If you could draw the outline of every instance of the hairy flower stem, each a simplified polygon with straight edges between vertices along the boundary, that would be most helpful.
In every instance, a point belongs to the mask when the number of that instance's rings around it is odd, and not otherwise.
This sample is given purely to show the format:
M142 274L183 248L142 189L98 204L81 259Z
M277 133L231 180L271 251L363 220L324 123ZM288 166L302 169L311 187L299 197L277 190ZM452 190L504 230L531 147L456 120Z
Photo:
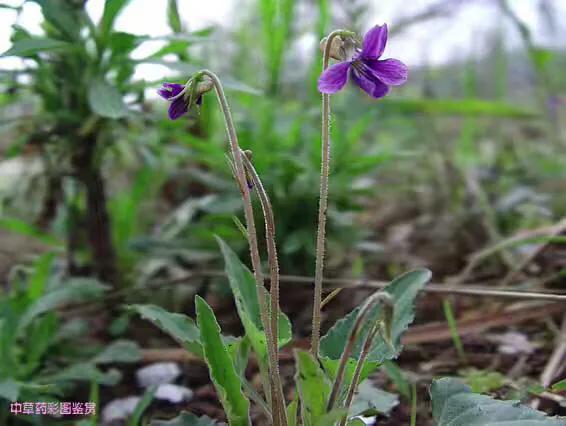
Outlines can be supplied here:
M327 405L327 411L331 411L334 407L338 399L343 382L346 365L364 325L366 318L375 305L379 303L390 305L392 304L390 295L384 292L376 292L366 302L361 309L352 328L345 347L340 359L338 368L329 399Z
M359 382L363 366L369 354L370 349L374 339L380 328L380 323L376 322L368 334L366 338L360 355L357 362L350 386L345 400L344 407L347 413L349 412L353 399L355 392ZM347 415L340 421L340 426L345 426L347 421Z
M275 236L275 224L272 206L267 193L258 174L249 158L242 151L242 158L245 169L250 177L254 188L260 201L265 222L268 257L268 261L270 266L270 314L272 338L273 347L272 352L276 357L271 361L274 368L275 385L277 388L277 404L280 408L279 413L282 424L287 424L286 414L282 386L279 373L278 346L278 329L279 307L279 268Z
M326 219L328 200L329 174L330 162L330 100L328 94L322 94L322 140L320 189L316 251L313 313L312 322L311 353L316 357L318 356L320 338L321 316L322 286L324 267ZM328 68L332 43L334 39L345 31L341 30L335 30L327 37L324 49L323 60L323 72Z
M208 76L212 80L215 90L224 118L233 161L236 178L242 195L249 245L253 271L256 282L256 287L260 310L261 321L267 337L267 347L269 362L269 367L271 394L271 402L273 413L274 425L278 426L281 425L279 412L285 408L283 407L279 408L276 385L277 381L276 374L277 368L273 364L273 360L277 358L277 353L273 354L273 337L269 320L268 308L265 301L264 288L264 280L261 268L261 261L258 246L257 232L255 226L252 202L250 192L247 188L246 177L239 145L235 128L228 103L220 80L217 75L208 70L203 70L198 73Z

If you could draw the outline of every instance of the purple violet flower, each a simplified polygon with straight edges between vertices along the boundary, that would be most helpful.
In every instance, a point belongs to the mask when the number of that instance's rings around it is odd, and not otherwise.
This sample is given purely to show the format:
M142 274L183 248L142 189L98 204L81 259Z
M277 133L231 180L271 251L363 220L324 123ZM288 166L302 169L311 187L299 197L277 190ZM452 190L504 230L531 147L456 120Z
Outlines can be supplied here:
M171 104L168 110L168 115L171 120L175 120L187 113L189 109L190 95L185 89L185 85L174 83L163 83L163 87L158 90L158 94L165 99L171 101ZM196 100L196 105L202 105L202 95L199 95Z
M382 26L375 26L365 34L361 50L357 48L352 58L331 66L321 74L318 83L318 88L321 93L330 94L336 93L344 87L349 76L353 82L375 99L383 97L389 92L389 86L402 85L408 78L408 69L406 65L397 59L379 59L383 53L386 45L388 32L387 25Z

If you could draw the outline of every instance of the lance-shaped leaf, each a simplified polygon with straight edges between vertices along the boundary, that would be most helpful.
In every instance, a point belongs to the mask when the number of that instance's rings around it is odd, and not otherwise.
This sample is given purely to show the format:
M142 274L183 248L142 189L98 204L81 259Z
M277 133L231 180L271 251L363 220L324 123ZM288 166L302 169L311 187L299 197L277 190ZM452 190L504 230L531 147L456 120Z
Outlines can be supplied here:
M197 324L201 332L201 340L205 359L208 365L211 378L217 391L227 416L230 426L247 426L250 424L249 415L249 402L242 392L242 382L237 372L229 352L222 340L219 326L212 310L205 300L196 295Z
M375 337L366 362L363 367L360 382L364 380L371 372L386 360L395 358L401 351L400 337L414 319L415 301L419 292L430 279L431 275L430 271L422 269L406 273L393 280L384 290L392 296L394 306L391 330L391 344L387 343L380 334ZM338 363L351 332L353 326L360 310L360 306L336 323L321 340L320 351L322 363L330 375L334 376ZM344 384L349 384L364 341L366 336L374 322L382 318L382 308L378 303L368 314L364 325L355 344L346 367Z
M566 426L566 419L548 417L544 413L523 405L516 401L504 401L496 400L488 396L473 393L470 388L458 379L448 378L443 378L434 381L431 387L431 395L433 411L433 416L438 426L459 425L496 426Z
M175 340L188 351L202 358L203 354L200 338L200 332L193 319L183 314L169 312L159 306L149 305L131 305L127 308L137 313L143 318L151 322Z
M16 56L23 57L33 56L41 52L70 47L71 45L65 42L47 38L27 38L15 42L10 49L1 54L0 57Z
M181 33L183 29L181 20L178 9L177 0L168 0L167 13L167 19L169 26L174 33Z
M219 238L217 239L224 257L226 271L234 297L238 313L247 335L256 354L264 360L267 352L266 341L266 336L263 330L261 319L255 279L251 271L243 265L237 256L230 248L230 247ZM292 337L290 321L286 315L279 310L278 326L279 342L280 347L284 345L290 341Z
M137 304L135 305L129 305L126 309L136 312L143 318L151 322L175 340L188 351L200 357L204 356L200 338L200 332L193 319L183 314L169 312L159 306L148 304L145 305ZM232 350L232 345L238 343L240 339L230 336L222 336L223 342Z
M101 296L109 287L96 280L87 278L74 278L68 280L60 287L42 296L26 309L19 322L18 327L18 333L23 332L31 323L38 316L67 304L72 303L78 303L87 301L91 301Z
M319 421L326 413L326 408L331 388L330 382L322 369L319 365L307 351L296 350L295 354L296 368L296 381L301 403L301 413L304 426L311 426L317 425Z

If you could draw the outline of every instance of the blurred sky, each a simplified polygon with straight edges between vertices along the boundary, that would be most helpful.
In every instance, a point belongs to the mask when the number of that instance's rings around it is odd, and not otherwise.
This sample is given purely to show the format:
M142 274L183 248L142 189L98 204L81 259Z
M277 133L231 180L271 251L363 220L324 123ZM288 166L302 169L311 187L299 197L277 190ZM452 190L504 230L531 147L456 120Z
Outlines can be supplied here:
M512 48L520 44L520 40L514 28L507 23L502 25L497 9L497 0L448 0L454 3L462 3L451 16L432 19L424 23L415 25L391 41L385 53L395 52L394 56L413 66L424 64L436 65L473 56L480 56L490 48L489 44L496 28L503 28L507 47ZM566 0L508 0L516 14L532 29L536 43L542 46L566 48L566 22L559 18L566 16ZM213 24L227 29L238 24L235 20L238 15L235 8L247 7L253 0L179 0L179 8L183 19L190 30L197 30ZM117 29L124 31L153 36L164 35L170 32L166 20L166 0L132 0L117 21ZM440 0L367 0L372 12L368 19L368 25L386 22L392 24L406 17L415 15L438 3ZM36 3L27 2L24 6L24 10L19 19L19 24L39 34L41 17L40 8ZM16 19L16 12L0 8L0 53L9 48L11 28ZM158 79L166 73L165 69L155 65L144 65L141 71L146 79ZM89 0L86 7L96 22L102 14L104 0ZM540 6L544 2L553 10L554 25L550 25L540 12ZM0 58L0 68L11 68L21 66L21 62L15 58ZM299 40L307 52L311 52L312 43L318 42L311 35ZM16 5L21 4L21 0L3 0L4 4ZM152 51L135 52L141 57ZM156 46L146 46L145 50L155 50Z

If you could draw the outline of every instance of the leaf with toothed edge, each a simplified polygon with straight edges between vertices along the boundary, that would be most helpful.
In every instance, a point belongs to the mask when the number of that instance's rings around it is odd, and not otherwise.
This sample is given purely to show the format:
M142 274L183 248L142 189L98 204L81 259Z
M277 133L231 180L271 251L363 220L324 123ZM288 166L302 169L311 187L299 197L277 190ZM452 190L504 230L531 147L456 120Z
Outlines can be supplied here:
M266 337L262 325L258 298L255 279L251 271L243 265L237 256L224 241L216 237L224 258L226 271L234 297L238 313L251 344L257 355L263 359L267 356ZM279 348L288 343L292 339L291 325L287 316L279 310L278 332L279 336Z
M566 426L566 418L548 417L544 413L523 405L516 401L505 401L497 400L485 395L473 393L470 388L461 381L453 378L441 378L433 382L430 391L432 402L432 414L438 426L460 425L495 426Z
M169 312L159 306L147 304L148 305L128 305L128 309L137 313L143 318L151 322L164 332L172 337L188 351L200 357L203 357L202 346L200 340L200 332L193 319L183 314Z
M223 343L219 325L212 310L205 300L197 295L195 298L195 302L197 314L197 323L201 333L201 339L204 356L208 366L211 379L217 391L227 416L228 422L231 426L246 426L250 424L249 413L249 402L242 391L242 383L240 377L237 372L227 347Z
M41 52L71 47L70 44L62 41L46 38L27 38L15 42L10 49L1 54L0 57L6 57L13 56L26 57L35 55Z
M391 338L393 343L391 348L380 334L376 336L373 343L366 362L363 367L360 382L385 361L395 358L401 351L400 337L414 319L415 301L419 292L431 278L430 270L421 269L406 273L394 279L384 290L392 296L394 303ZM334 377L343 351L358 314L361 308L357 307L343 318L337 321L320 342L320 359L325 369L331 377ZM373 323L381 317L381 305L376 305L369 313L346 366L344 382L345 386L350 383L364 340Z

